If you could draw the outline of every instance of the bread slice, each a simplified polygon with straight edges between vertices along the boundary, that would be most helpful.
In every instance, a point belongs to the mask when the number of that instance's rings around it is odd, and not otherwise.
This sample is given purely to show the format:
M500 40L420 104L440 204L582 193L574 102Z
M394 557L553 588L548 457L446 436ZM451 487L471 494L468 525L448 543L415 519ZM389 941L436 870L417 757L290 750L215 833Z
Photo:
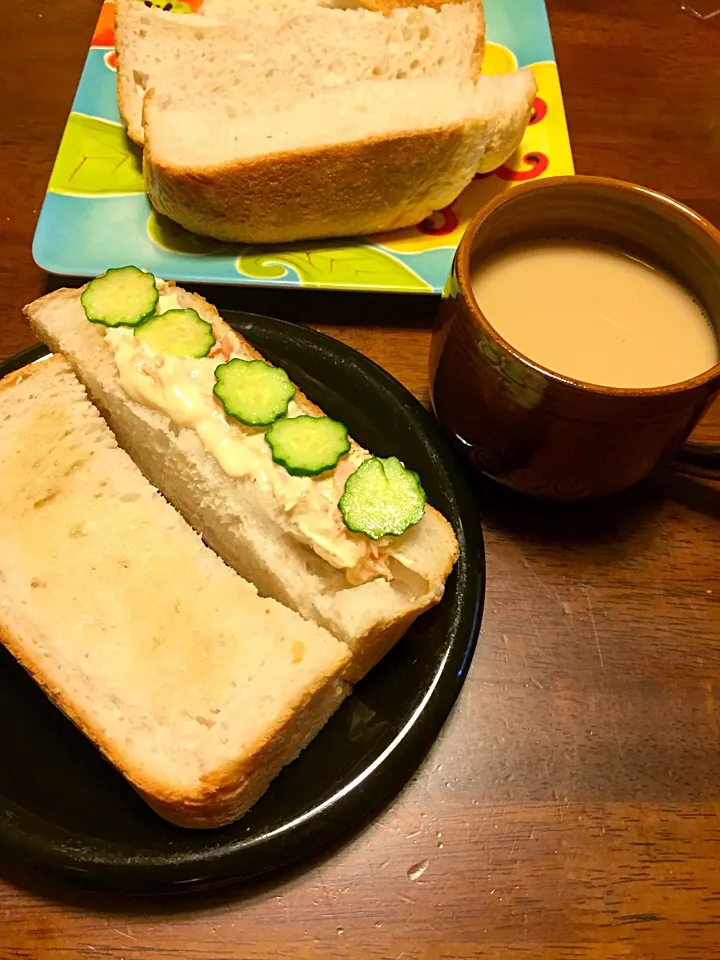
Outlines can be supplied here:
M236 115L233 106L221 102L211 108L151 92L145 100L145 177L147 193L155 209L193 232L226 241L253 243L277 243L312 238L365 235L415 224L454 201L478 170L494 169L513 152L525 131L536 92L535 80L528 70L512 75L482 78L476 86L447 79L368 81L317 94L286 109Z
M477 167L476 174L487 174L502 166L515 152L520 145L529 123L538 89L534 74L528 69L523 69L514 74L483 77L476 86L480 113L487 118L487 130L483 143L483 152Z
M154 489L115 440L62 356L26 368L0 382L0 639L54 701L100 749L160 815L182 826L213 827L235 820L255 802L283 766L295 758L336 709L349 690L341 678L348 662L347 648L323 630L275 602L258 596L256 589L228 568Z
M116 0L115 36L118 59L118 99L122 117L133 140L143 143L142 113L143 97L150 88L166 94L184 94L190 100L205 105L221 98L241 103L245 112L265 104L288 105L315 90L331 89L354 81L423 77L451 78L462 82L478 78L484 52L484 23L481 0L450 0L419 3L415 0L267 0L260 4L247 0L206 0L197 14L180 15L149 7L136 0Z
M123 446L147 477L228 564L256 585L262 595L277 599L327 629L351 648L352 656L345 678L356 681L374 666L419 615L442 598L444 584L459 554L452 526L429 505L421 521L390 543L387 563L393 579L379 577L352 586L346 569L337 568L312 539L302 538L272 488L272 469L284 470L268 461L270 483L256 482L254 475L231 478L207 450L194 428L183 427L158 410L132 400L121 383L113 353L102 327L87 322L80 301L80 289L57 290L25 308L36 334L55 351L62 351ZM223 322L215 309L199 296L160 282L161 294L176 297L175 304L192 307L213 326L220 343L230 337L235 355L256 359L259 355ZM372 549L371 541L360 535L349 535L335 509L341 547L364 552ZM327 496L336 504L345 485L340 466L329 476ZM322 413L300 393L295 396L300 412ZM351 455L340 463L351 471L350 459L368 456L356 444Z

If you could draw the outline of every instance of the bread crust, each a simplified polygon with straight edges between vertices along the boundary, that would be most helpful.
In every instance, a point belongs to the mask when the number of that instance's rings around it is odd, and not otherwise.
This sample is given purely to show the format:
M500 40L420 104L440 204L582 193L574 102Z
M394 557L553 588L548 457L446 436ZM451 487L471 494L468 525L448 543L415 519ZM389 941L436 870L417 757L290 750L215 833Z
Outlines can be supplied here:
M124 10L125 5L139 0L116 0L114 11L114 31L117 63L116 70L116 83L118 106L120 116L130 138L141 147L145 138L142 125L138 126L135 122L131 106L132 100L132 93L127 88L131 81L132 73L132 67L125 68L125 52L122 42L118 42L118 38L122 36L123 28L122 19L125 15Z
M536 80L531 70L525 67L515 75L525 79L524 101L516 104L514 111L501 112L492 119L488 132L488 143L477 172L484 175L495 170L510 158L522 141L529 123L538 89Z
M156 156L152 131L152 92L145 99L146 139L143 166L147 193L155 209L192 232L225 241L251 243L277 243L316 238L365 235L416 224L453 201L474 176L482 155L485 120L473 119L441 128L412 132L392 137L375 137L352 143L281 153L193 171Z
M120 58L118 55L117 80L117 93L118 107L121 119L126 129L128 136L133 142L142 147L144 140L144 132L141 126L139 127L134 123L129 105L131 101L131 97L126 88L126 84L123 78L125 76L120 64Z
M459 557L459 548L452 526L438 511L428 504L426 508L427 518L437 527L438 547L434 557L435 565L427 590L423 595L408 600L392 618L382 618L355 639L350 660L343 674L343 679L351 683L357 682L387 653L418 616L439 602L443 594L443 586ZM168 287L178 293L181 305L194 307L203 318L211 322L216 329L233 330L221 318L216 308L198 294L185 291L169 282ZM66 288L54 291L24 309L36 334L42 339L43 334L41 315L43 306L58 300L78 299L82 290ZM325 415L323 411L298 390L293 400L308 411L317 415ZM233 331L243 345L253 357L269 362L238 333ZM214 541L210 544L219 555L223 556L222 544ZM108 413L96 397L91 397L105 417ZM84 382L83 370L75 369L78 378ZM156 417L167 419L155 411L148 412ZM195 526L199 533L205 536L205 531ZM127 397L126 403L130 405L134 402ZM289 605L286 598L277 598ZM133 450L126 446L131 457Z
M5 392L15 387L24 381L37 374L38 367L34 364L29 364L0 379L0 393ZM50 364L59 368L68 367L67 361L60 355L54 354L41 362L46 364Z
M8 630L0 622L0 641L55 705L95 746L158 814L178 826L201 829L223 826L238 819L254 805L283 767L292 761L311 741L333 714L352 688L337 678L319 684L308 701L298 710L288 710L280 720L276 731L257 747L252 756L202 779L196 793L180 793L133 764L132 759L107 742L102 728L77 708L73 701L45 672L21 638Z
M211 828L232 822L248 810L264 792L283 766L291 762L324 725L350 691L349 685L340 679L346 665L342 660L335 670L319 677L313 688L308 690L302 703L288 704L266 736L249 746L241 759L201 777L195 791L175 789L135 762L131 752L122 751L117 744L109 741L98 719L79 707L47 671L35 653L32 642L14 632L0 618L0 641L33 679L48 697L98 749L160 815L182 827ZM22 368L0 381L0 393L10 391L26 380L46 375L50 366L70 371L70 365L62 355L57 354L48 360Z
M236 766L230 765L218 775L206 779L207 794L199 798L175 797L139 791L147 803L161 816L179 826L200 829L215 828L235 821L250 809L264 793L279 771L294 759L315 737L351 690L349 684L336 682L317 689L306 704L284 724L279 732L268 744L259 762L250 770L245 763Z

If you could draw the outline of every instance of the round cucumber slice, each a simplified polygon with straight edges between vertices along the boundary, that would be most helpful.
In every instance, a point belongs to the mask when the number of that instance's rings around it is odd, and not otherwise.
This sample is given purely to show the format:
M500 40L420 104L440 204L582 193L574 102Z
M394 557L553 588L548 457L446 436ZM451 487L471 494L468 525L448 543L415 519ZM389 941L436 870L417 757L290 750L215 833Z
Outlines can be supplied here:
M426 496L417 473L404 467L400 460L395 457L384 459L373 457L363 462L347 480L343 494L338 504L346 526L353 532L365 534L373 540L389 535L398 536L421 519L424 513Z
M217 367L215 373L216 382L214 391L229 416L248 426L267 426L287 413L289 403L296 391L286 372L259 360L247 361L236 358Z
M110 327L123 326L136 326L152 315L155 311L159 298L155 277L134 266L126 266L119 268L110 268L103 274L89 283L81 295L81 303L89 321Z
M135 337L156 352L180 357L197 358L206 357L216 342L211 323L203 320L194 309L172 309L161 314L154 315L135 328Z
M347 427L343 424L328 417L315 417L303 415L301 416L277 420L266 433L265 438L271 448L273 460L283 466L292 476L316 476L335 467L339 459L350 451Z

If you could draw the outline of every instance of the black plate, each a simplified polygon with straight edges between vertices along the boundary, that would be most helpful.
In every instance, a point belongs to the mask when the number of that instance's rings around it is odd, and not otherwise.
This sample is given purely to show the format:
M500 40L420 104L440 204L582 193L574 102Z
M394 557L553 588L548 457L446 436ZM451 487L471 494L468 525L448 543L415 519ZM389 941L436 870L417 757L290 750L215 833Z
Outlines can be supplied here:
M303 390L329 413L347 424L353 437L380 456L397 455L421 474L429 499L451 520L461 546L460 558L440 605L421 617L383 662L363 680L301 757L281 774L258 804L236 824L210 832L176 829L155 815L85 738L53 706L5 650L0 648L0 791L0 845L8 856L84 883L143 893L180 891L254 877L316 852L359 826L404 784L435 738L461 689L475 646L481 618L485 582L483 545L476 507L461 466L444 441L433 419L397 381L359 353L322 334L283 321L232 312L226 318L271 360L282 365ZM0 364L0 377L48 352L40 346Z

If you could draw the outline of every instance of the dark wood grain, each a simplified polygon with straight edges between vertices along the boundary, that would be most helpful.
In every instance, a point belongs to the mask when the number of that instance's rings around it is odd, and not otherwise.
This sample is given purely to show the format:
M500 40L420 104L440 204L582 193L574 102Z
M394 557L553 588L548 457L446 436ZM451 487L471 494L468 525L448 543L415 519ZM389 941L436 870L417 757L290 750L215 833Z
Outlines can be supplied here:
M370 960L599 960L627 958L720 958L720 490L715 485L665 473L629 493L601 504L571 509L524 501L479 479L477 485L487 535L488 599L481 640L465 692L430 756L400 797L368 828L332 854L261 886L166 902L133 902L73 890L0 864L0 952L1 960L149 960L269 960L361 957ZM720 19L695 21L673 0L548 0L578 170L640 181L686 201L720 225ZM0 357L32 342L19 308L52 284L32 263L29 242L97 12L96 0L55 3L26 0L4 5L0 45L0 244ZM368 354L426 401L429 333L434 306L430 300L255 292L243 293L241 306L311 323ZM716 408L702 429L720 439L720 412ZM214 290L220 304L240 295Z

